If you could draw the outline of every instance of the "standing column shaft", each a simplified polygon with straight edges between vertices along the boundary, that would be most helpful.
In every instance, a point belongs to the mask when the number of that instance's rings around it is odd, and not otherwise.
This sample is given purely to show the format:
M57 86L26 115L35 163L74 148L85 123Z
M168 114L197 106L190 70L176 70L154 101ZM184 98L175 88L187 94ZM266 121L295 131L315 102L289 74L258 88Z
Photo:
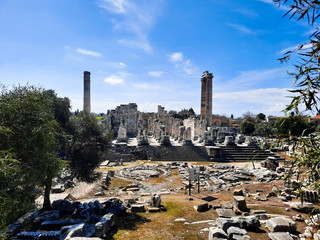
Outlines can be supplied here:
M213 75L207 71L205 71L202 76L201 79L202 86L201 87L201 117L207 121L206 126L208 127L212 126L212 81Z
M207 80L207 113L206 111L207 117L207 126L212 126L212 74L210 75L208 75Z
M206 95L207 89L206 91L207 85L206 80L207 79L203 78L201 80L202 85L201 88L201 116L204 117L206 116L207 108L206 110L207 96L206 98L207 94Z
M89 113L91 112L90 94L90 72L86 71L84 71L84 96L83 107L83 111L85 111Z

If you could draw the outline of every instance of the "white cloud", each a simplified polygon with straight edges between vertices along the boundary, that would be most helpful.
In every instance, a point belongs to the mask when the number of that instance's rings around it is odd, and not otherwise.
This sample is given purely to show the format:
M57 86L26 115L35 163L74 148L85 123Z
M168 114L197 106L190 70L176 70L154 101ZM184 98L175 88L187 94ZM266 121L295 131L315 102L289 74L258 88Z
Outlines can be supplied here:
M277 7L281 10L283 10L287 11L291 9L291 8L285 5L281 5L279 8L279 4L277 4L272 0L255 0L258 1L263 2L268 4L272 4L273 6Z
M295 46L289 47L280 51L280 54L284 54L289 51L292 51L299 47L301 45L297 45ZM307 50L313 47L313 44L311 43L307 43L309 44L305 44L301 49L302 50Z
M126 64L125 64L121 62L120 61L119 65L125 67L126 67Z
M131 47L141 49L148 53L151 53L152 51L152 49L149 43L149 42L144 39L140 39L139 41L131 40L127 40L121 39L123 40L118 40L119 43L127 47Z
M227 24L230 26L244 33L249 34L256 34L256 32L250 29L243 25L235 24Z
M169 55L168 56L170 61L175 63L175 67L180 71L186 73L184 74L191 75L197 73L198 73L199 69L194 64L193 65L189 59L184 60L184 56L182 52L176 52Z
M149 74L148 75L156 77L160 77L165 73L161 71L151 71L147 73Z
M221 79L216 85L217 85L224 89L231 89L229 90L235 89L240 90L238 89L243 89L261 84L262 82L266 82L273 81L276 79L283 79L287 78L287 68L277 68L273 69L257 70L252 70L239 72L238 76L226 82L221 82L220 84ZM217 81L219 79L213 79Z
M91 50L81 49L83 48L78 48L76 51L81 54L86 55L92 56L95 57L102 57L103 55L101 53L92 51Z
M121 77L117 75L113 74L108 77L104 79L104 81L112 85L122 84L124 83L124 79Z
M125 5L126 5L129 3L125 0L103 0L104 4L100 4L99 7L103 8L109 11L120 14L125 12Z
M290 97L294 95L287 90L289 89L281 88L265 88L263 89L256 89L244 91L224 92L214 93L213 97L214 107L216 111L225 111L229 113L233 113L239 116L242 114L240 111L244 112L244 109L249 110L255 113L263 112L266 114L279 114L291 100Z
M175 62L179 62L183 60L183 53L181 52L176 52L170 55L168 55L170 59L170 61Z
M151 89L155 89L159 88L159 86L148 84L150 83L137 83L132 85L137 88L149 90Z
M132 1L128 0L103 0L99 6L100 7L114 14L118 14L122 18L113 18L111 22L114 24L114 29L119 30L124 30L128 32L132 33L133 37L129 39L123 39L118 42L128 47L138 48L143 50L148 53L152 52L152 48L148 40L147 34L153 24L156 17L159 14L161 7L162 0L145 1L143 0Z

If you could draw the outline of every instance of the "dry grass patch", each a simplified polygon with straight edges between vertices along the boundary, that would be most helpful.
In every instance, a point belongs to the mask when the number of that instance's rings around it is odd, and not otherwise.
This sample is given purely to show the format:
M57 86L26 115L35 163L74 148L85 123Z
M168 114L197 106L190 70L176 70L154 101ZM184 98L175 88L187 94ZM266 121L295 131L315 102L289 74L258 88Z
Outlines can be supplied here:
M122 220L117 219L117 224L119 229L112 239L124 239L128 240L139 239L177 239L202 240L208 238L207 233L200 233L201 228L209 227L208 224L184 224L184 222L174 222L175 219L180 218L186 219L188 223L196 221L215 219L217 217L215 211L211 210L206 212L200 213L193 209L194 202L187 200L185 195L178 196L162 196L162 204L166 207L167 211L163 212L152 213L126 214L129 216L124 216Z

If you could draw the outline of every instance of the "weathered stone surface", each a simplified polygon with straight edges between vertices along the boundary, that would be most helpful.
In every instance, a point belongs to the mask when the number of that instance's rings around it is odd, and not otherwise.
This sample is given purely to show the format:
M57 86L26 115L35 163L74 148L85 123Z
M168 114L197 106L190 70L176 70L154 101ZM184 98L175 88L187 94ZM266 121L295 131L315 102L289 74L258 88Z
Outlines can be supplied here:
M153 194L152 198L151 196L150 206L153 207L159 208L161 203L161 195L157 194Z
M69 220L59 220L45 221L41 223L41 230L50 230L48 231L56 230L60 230L63 226L67 226L72 225L83 223L84 220L80 219L71 219Z
M233 205L229 202L227 201L225 201L221 203L221 208L229 209L233 209Z
M233 209L229 209L220 208L216 209L216 211L219 217L231 218L231 217L235 216L235 213Z
M101 220L97 223L95 225L96 230L94 234L95 237L102 237L104 235L114 226L115 218L114 214L109 214L111 213L104 215Z
M61 231L49 231L47 232L42 232L38 239L40 240L49 239L47 240L51 239L53 240L54 239L60 239Z
M79 224L70 226L66 226L62 228L61 229L61 239L68 240L69 240L74 237L85 237L84 226L85 224L83 223L81 224Z
M85 239L94 240L102 240L102 238L94 237L89 237L91 238L85 237L72 237L74 238L70 238L70 240L87 240Z
M288 205L293 209L297 211L305 213L310 213L314 208L314 204L312 203L306 202L300 203L302 202L289 202Z
M34 220L38 215L39 217L40 211L36 209L31 211L30 211L19 218L16 222L17 223L24 224L26 222L30 222L34 221Z
M51 192L54 193L61 193L65 191L65 189L64 185L60 184L56 184L58 185L52 186Z
M209 208L208 203L204 203L204 204L195 205L194 208L196 211L203 212L209 210Z
M55 210L59 210L61 215L70 214L72 214L74 212L75 208L70 202L66 200L60 199L61 200L57 200L52 203L52 209Z
M221 228L211 227L209 229L209 238L208 238L209 240L222 239L227 239L228 237L228 236Z
M229 227L227 231L228 237L230 239L234 239L233 237L234 235L238 235L242 236L247 235L247 231L244 229L238 228L240 227L236 227L230 226L232 227Z
M247 209L245 198L242 196L234 196L234 203L235 207L239 209L241 211L246 211Z
M236 240L251 240L251 237L248 235L242 235L244 236L240 235L235 235L237 234L233 235L233 238L231 239Z
M255 216L247 216L243 217L239 217L239 219L238 220L241 228L250 229L256 228L261 226L259 219Z
M228 229L228 228L233 226L234 227L240 227L240 223L236 220L231 218L228 218L220 217L216 219L216 223L218 227L222 228L226 233Z
M235 191L234 189L233 195L236 196L244 196L243 190L241 189L236 189Z
M296 230L296 226L295 222L290 219L289 219L282 217L275 217L277 218L273 218L267 221L266 224L267 228L272 232L292 232Z
M16 236L17 239L38 239L38 238L41 234L41 232L23 232L25 231L21 232L18 234Z
M131 207L131 212L145 212L145 209L143 204L132 204Z
M89 238L93 236L94 236L94 235L96 231L96 229L95 224L86 224L84 227L85 237Z
M294 240L294 239L290 234L289 232L271 232L267 234L269 235L267 236L269 236L271 240Z
M42 213L34 219L33 223L37 225L38 224L40 224L45 221L56 220L58 220L60 217L60 211L58 210L54 210L50 211L46 211Z

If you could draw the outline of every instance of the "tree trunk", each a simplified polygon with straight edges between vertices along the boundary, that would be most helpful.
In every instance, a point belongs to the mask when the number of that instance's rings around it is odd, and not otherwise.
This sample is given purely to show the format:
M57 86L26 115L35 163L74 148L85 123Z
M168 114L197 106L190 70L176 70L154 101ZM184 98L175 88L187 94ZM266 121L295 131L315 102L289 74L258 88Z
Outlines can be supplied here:
M52 179L48 179L46 182L44 195L43 210L49 210L51 209L50 196L51 187L52 183Z

